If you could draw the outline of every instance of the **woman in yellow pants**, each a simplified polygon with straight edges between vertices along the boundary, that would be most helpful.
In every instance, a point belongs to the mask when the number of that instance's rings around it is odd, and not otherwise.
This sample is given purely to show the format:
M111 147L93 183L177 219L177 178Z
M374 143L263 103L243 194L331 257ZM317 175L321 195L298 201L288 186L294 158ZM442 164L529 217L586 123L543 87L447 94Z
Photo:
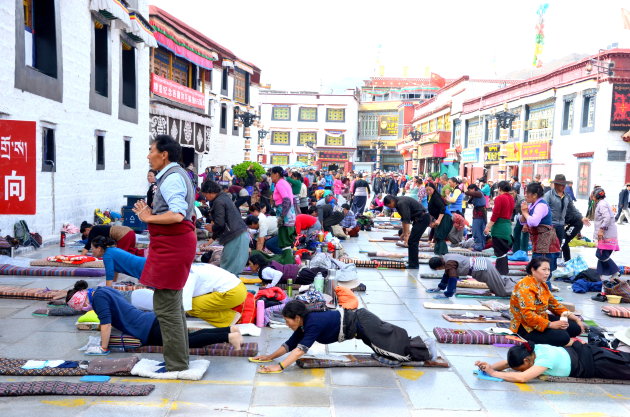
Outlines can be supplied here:
M240 305L245 301L247 293L245 285L233 274L219 267L209 264L201 264L197 263L192 265L188 280L183 290L183 305L187 313L191 316L200 318L217 327L223 327L235 324L237 312L231 309Z

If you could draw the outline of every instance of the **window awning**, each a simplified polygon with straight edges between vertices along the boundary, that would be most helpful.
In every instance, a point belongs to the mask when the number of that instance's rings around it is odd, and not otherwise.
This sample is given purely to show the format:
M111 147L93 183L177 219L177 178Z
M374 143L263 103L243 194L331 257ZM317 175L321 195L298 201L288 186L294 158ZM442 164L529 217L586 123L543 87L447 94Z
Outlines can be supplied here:
M235 65L242 70L250 74L253 74L254 72L253 68L250 66L243 63L239 61L235 61Z
M154 35L159 45L167 49L176 55L206 69L213 69L213 61L219 60L217 53L192 42L178 34L156 19L151 19L150 24L155 31Z
M120 0L90 0L90 10L96 11L109 20L119 19L125 28L131 28L131 20L129 15L129 11Z
M142 16L141 14L135 11L131 11L129 14L131 24L130 29L127 33L132 39L138 42L144 42L148 46L153 48L157 48L158 44L154 35L154 31Z

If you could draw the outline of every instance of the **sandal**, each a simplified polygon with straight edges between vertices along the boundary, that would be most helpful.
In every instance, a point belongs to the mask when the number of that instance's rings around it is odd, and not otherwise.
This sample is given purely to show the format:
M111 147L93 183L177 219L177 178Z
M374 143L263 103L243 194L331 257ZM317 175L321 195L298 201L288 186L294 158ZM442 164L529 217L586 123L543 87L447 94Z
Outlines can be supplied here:
M250 357L248 358L249 362L256 363L268 363L273 361L271 360L263 360L255 359L254 357Z
M261 366L257 368L257 373L264 374L278 374L283 372L283 370L282 369L275 371L273 371L263 370L264 366Z

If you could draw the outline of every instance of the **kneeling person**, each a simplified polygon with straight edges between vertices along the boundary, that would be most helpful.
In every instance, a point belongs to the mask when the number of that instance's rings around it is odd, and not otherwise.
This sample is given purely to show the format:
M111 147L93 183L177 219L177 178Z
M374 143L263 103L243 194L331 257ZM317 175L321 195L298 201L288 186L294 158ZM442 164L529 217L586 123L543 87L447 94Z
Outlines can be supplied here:
M447 255L433 257L429 261L430 268L434 270L444 270L444 276L437 288L427 290L427 292L437 293L445 290L444 294L438 294L433 298L450 298L455 294L458 277L471 275L476 280L487 284L491 292L500 297L505 297L510 296L514 287L518 281L517 277L501 276L489 259L484 257L469 257L457 254L445 254Z

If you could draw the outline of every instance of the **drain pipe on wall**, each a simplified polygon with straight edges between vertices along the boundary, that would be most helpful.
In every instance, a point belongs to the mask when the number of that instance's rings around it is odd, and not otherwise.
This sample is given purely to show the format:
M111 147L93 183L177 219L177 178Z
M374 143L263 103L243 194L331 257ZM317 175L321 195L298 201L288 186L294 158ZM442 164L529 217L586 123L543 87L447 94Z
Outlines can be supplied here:
M55 220L56 216L55 207L55 176L56 168L55 161L49 160L44 161L49 164L52 165L51 178L51 188L52 196L51 194L52 204L52 219L51 234L54 235L55 233Z

